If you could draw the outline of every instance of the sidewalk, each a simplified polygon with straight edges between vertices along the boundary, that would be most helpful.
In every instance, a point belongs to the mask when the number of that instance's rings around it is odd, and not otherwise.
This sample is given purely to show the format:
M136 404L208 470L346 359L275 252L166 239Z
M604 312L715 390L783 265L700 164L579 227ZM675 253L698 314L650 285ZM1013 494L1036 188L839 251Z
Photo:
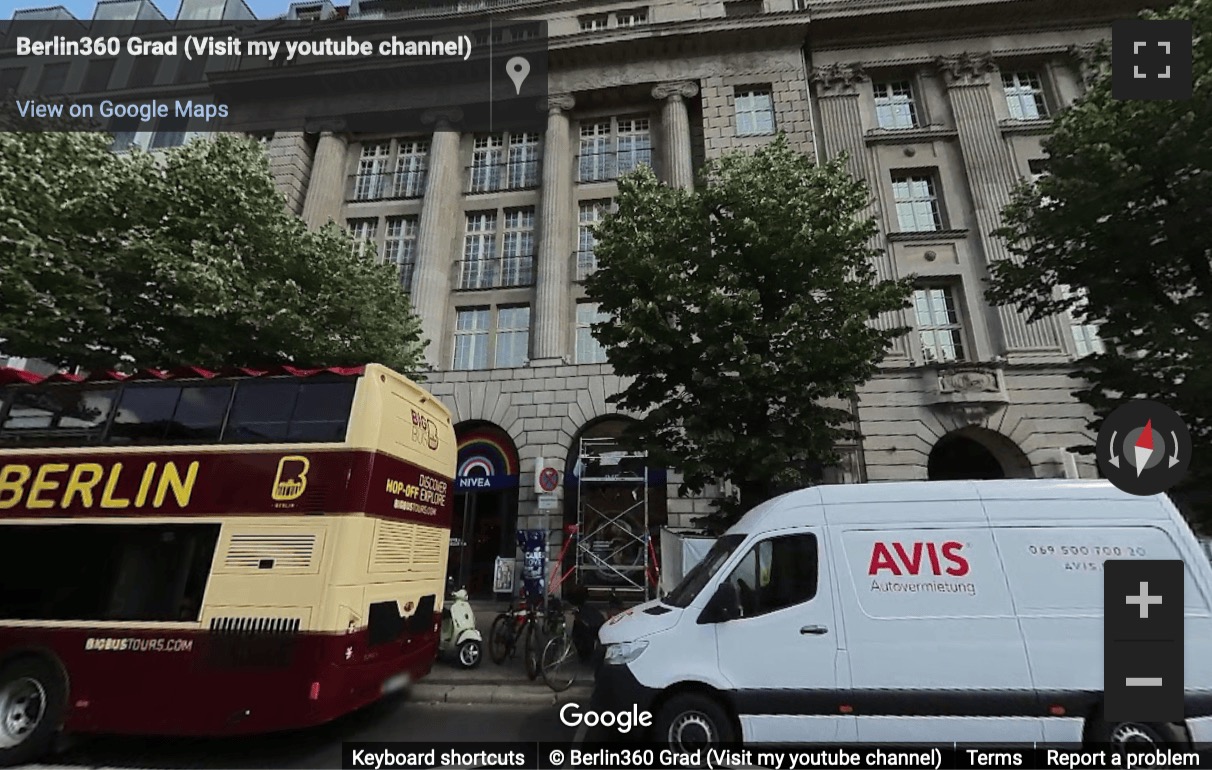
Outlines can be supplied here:
M583 667L578 673L577 679L568 690L558 693L551 690L544 682L541 675L533 682L527 678L521 647L512 658L499 665L492 661L488 649L489 631L496 615L508 606L502 603L474 601L472 606L476 616L476 624L483 637L483 655L481 663L475 669L465 670L456 663L440 658L429 675L415 684L412 689L411 700L425 703L487 704L552 705L574 701L587 702L592 689L594 675L589 667Z

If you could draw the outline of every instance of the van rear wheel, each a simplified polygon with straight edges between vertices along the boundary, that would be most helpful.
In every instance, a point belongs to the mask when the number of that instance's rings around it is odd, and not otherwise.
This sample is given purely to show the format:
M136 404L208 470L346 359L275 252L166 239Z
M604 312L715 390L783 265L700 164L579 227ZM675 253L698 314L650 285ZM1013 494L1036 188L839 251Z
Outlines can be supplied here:
M676 695L660 708L655 725L655 737L657 741L668 744L676 750L687 751L707 746L734 742L735 736L732 720L726 710L714 699L708 696L695 693Z
M1099 719L1092 722L1088 734L1088 739L1091 743L1109 745L1112 750L1121 752L1148 751L1159 747L1189 744L1189 740L1180 727L1167 723L1125 722L1107 722Z
M24 657L0 666L0 766L20 765L36 760L49 752L65 715L67 691L63 678L55 666L45 659L36 657Z

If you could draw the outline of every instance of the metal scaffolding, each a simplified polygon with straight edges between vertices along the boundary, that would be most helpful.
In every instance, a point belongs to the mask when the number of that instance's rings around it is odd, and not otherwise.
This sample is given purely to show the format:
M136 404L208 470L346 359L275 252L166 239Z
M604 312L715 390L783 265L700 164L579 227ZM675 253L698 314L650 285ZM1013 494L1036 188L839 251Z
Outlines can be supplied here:
M575 554L577 575L581 585L591 589L647 594L650 563L649 532L648 471L646 453L625 450L616 438L581 438L577 471L577 522L579 535Z

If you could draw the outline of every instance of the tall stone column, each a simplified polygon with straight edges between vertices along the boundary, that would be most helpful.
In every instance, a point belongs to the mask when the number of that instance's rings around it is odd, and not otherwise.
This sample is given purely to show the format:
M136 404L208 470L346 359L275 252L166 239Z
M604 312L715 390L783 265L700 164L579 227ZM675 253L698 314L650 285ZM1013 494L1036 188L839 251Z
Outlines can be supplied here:
M540 102L539 108L547 112L548 118L544 141L538 253L537 258L535 330L533 363L555 362L566 354L567 301L574 226L572 184L572 150L569 112L575 105L574 97L567 94L552 94Z
M347 142L343 136L326 130L320 136L315 153L302 213L303 220L312 228L317 228L339 218L346 188L345 179Z
M940 57L936 62L945 79L972 195L979 232L979 241L988 265L1012 258L1004 240L991 234L1002 225L1001 211L1010 200L1011 192L1020 179L1008 147L1001 134L993 99L992 80L997 68L990 55L964 53L956 56ZM997 310L1005 353L1060 350L1055 321L1051 319L1032 324L1012 306L1001 306Z
M666 167L664 171L665 180L670 186L682 189L693 188L694 179L689 118L686 100L695 97L699 92L698 84L688 81L657 84L652 91L653 98L663 102L662 114L663 156Z
M423 334L426 340L426 361L432 367L443 368L440 358L450 300L454 234L459 233L458 216L460 212L460 134L453 126L463 119L462 112L457 109L426 112L422 117L423 122L434 126L429 157L428 169L419 227L412 307L421 321Z
M860 215L874 217L880 229L868 242L868 247L878 253L873 262L878 280L889 280L896 276L895 265L882 235L890 226L884 215L880 194L882 183L877 165L866 143L860 100L860 90L869 80L863 66L857 63L837 63L815 68L812 79L816 85L821 122L821 139L824 159L830 160L843 153L847 154L847 169L852 176L866 182L870 191L869 203ZM903 310L880 314L876 322L878 328L886 330L906 326ZM899 337L891 346L890 355L897 358L909 357L905 337Z

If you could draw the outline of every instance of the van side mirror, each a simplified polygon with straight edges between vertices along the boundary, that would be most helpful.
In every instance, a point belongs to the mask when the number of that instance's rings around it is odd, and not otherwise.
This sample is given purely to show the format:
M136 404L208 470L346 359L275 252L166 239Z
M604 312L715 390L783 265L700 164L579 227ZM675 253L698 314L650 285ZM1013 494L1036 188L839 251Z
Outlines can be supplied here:
M741 614L741 608L736 588L731 582L725 581L719 585L715 593L709 601L697 620L698 624L721 623L739 618Z

